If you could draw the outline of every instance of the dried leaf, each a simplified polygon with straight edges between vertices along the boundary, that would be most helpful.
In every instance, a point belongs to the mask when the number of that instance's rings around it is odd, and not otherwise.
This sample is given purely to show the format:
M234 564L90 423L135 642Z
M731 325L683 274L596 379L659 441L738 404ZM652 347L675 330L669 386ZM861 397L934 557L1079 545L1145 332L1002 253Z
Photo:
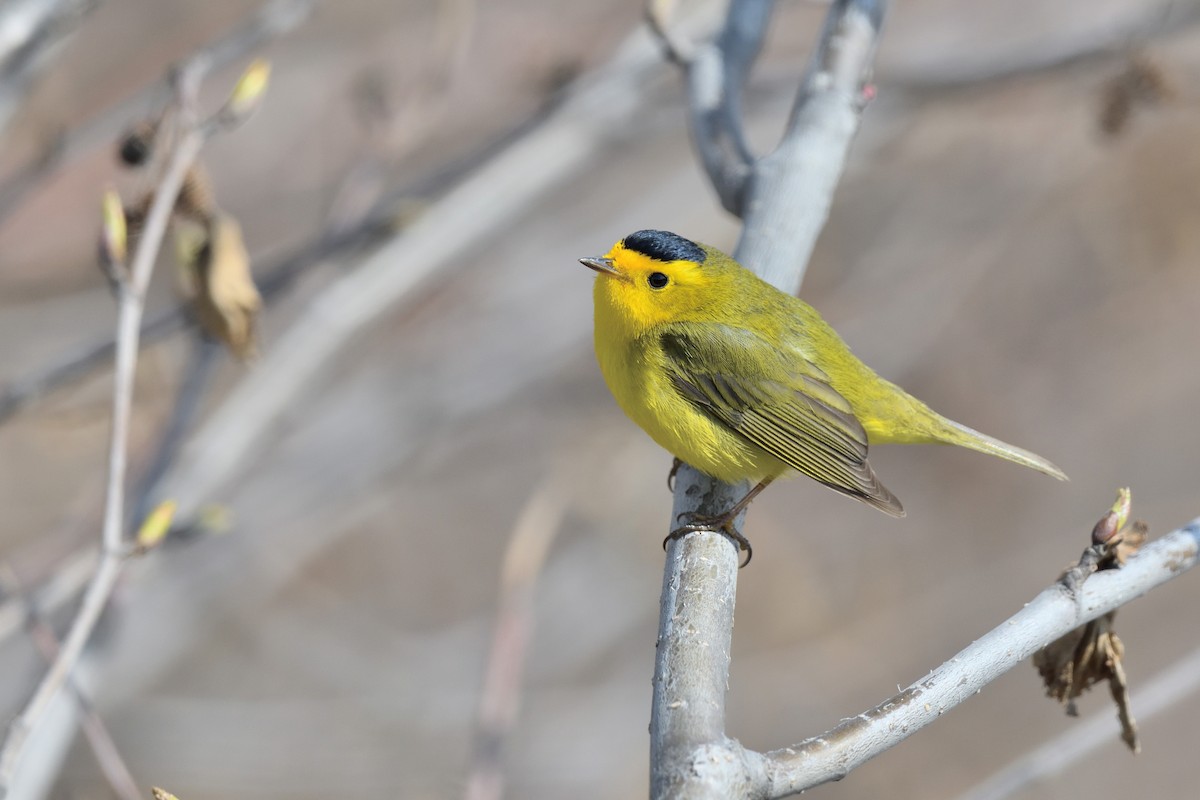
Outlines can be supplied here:
M193 165L187 172L175 205L175 213L183 217L203 222L210 220L217 210L215 200L207 174L201 165Z
M238 358L245 360L253 358L256 350L256 319L261 306L261 297L253 281L249 258L243 242L240 227L232 217L218 212L202 230L198 239L185 243L188 227L181 225L177 231L177 250L186 288L190 289L193 313L204 332L225 343Z
M158 787L152 787L152 793L155 800L179 800L176 796L165 790Z
M1123 70L1105 83L1101 91L1101 108L1099 118L1099 127L1106 135L1115 136L1124 132L1132 121L1135 110L1162 105L1178 96L1178 91L1164 69L1153 59L1145 53L1135 53L1129 57Z
M1116 614L1115 610L1072 631L1033 655L1033 663L1043 680L1048 695L1066 705L1068 715L1077 716L1075 700L1096 683L1107 681L1119 714L1123 740L1134 753L1141 752L1137 729L1132 713L1123 662L1125 649L1113 626ZM1148 527L1139 521L1128 524L1132 496L1128 489L1120 489L1115 504L1096 525L1093 531L1093 546L1086 551L1079 565L1093 564L1095 570L1118 569L1145 543ZM1077 568L1073 567L1063 573L1064 579Z

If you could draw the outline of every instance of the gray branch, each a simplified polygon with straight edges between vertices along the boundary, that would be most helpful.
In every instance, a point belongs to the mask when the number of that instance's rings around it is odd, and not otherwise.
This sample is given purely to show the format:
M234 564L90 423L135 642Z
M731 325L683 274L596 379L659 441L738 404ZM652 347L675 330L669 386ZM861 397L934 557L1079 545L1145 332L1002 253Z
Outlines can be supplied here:
M138 119L157 111L170 102L173 92L170 80L157 82L48 143L47 147L0 184L0 224L21 205L27 195L68 162L98 147L107 147L128 127L131 119ZM199 66L207 72L213 72L247 56L264 43L296 28L312 13L316 0L270 0L240 25L205 47L191 54L174 69L177 74ZM76 0L75 4L89 7L100 0ZM3 124L3 109L0 107L0 128ZM0 106L3 102L3 92L0 86Z
M1200 549L1200 518L1145 548L1121 569L1051 586L1015 615L921 680L880 705L798 745L764 754L747 750L725 734L725 698L729 668L738 556L737 548L722 534L702 532L669 543L663 586L651 725L651 795L656 798L781 798L845 776L850 771L920 729L1041 648L1075 628L1110 611L1194 566ZM779 288L797 289L827 212L867 95L865 89L884 12L883 0L838 0L831 8L783 138L774 152L749 162L743 211L745 225L734 256ZM678 474L674 512L716 513L730 506L748 487L725 486L686 466ZM723 173L714 174L704 141L696 146L724 200ZM761 3L734 1L729 16L760 11ZM725 107L734 116L721 124L740 131L736 101ZM729 46L724 34L715 46Z
M737 216L742 216L748 183L754 158L745 137L741 104L742 90L750 70L760 51L774 5L773 0L737 0L730 4L723 29L715 39L701 46L684 62L689 100L689 122L694 145L724 208Z
M782 141L773 153L745 163L746 177L735 180L742 155L749 160L748 150L735 146L742 128L737 95L764 33L771 4L755 0L734 0L723 31L710 49L723 50L713 61L724 66L723 93L691 113L697 148L727 208L744 216L745 226L734 256L765 279L789 292L798 286L818 234L827 217L831 198L862 111L862 94L883 17L883 0L837 0L831 9ZM724 698L727 685L738 563L737 549L722 534L702 532L669 543L664 577L651 722L651 796L656 797L767 797L773 779L768 760L726 737ZM723 485L687 466L678 472L674 514L693 511L710 516L729 507L748 487ZM723 135L731 136L739 159L713 158L713 142L696 120L719 120ZM688 69L693 103L697 103L696 85L706 49L700 49ZM708 117L705 108L719 109Z
M9 123L16 114L33 84L61 50L61 46L68 35L76 29L81 19L99 4L99 0L11 0L0 6L0 135L5 131Z
M849 771L920 730L1043 647L1076 628L1115 609L1193 567L1200 552L1200 518L1146 546L1120 569L1094 573L1072 593L1061 581L1050 586L1019 611L919 681L878 706L847 721L828 732L788 748L766 754L770 797L783 797L845 776Z

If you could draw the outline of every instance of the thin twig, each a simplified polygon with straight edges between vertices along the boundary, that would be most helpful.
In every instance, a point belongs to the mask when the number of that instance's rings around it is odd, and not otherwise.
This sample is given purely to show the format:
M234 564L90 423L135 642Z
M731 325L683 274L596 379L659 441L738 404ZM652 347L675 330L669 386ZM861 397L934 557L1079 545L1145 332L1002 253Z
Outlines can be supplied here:
M114 372L113 411L100 559L57 657L20 715L13 722L0 754L0 798L12 784L25 742L68 677L79 658L118 580L126 555L123 531L125 478L128 458L128 441L139 340L146 291L183 179L205 141L206 130L193 123L182 130L157 189L126 279L119 285L116 354ZM181 118L193 121L195 93L207 64L201 63L177 75Z
M418 218L407 230L329 288L273 343L272 348L187 445L174 471L165 479L162 495L178 499L180 520L188 520L235 476L239 467L270 439L281 408L303 396L355 333L427 286L445 265L461 258L472 246L510 222L519 211L591 161L641 107L646 93L639 90L648 77L663 69L656 49L640 37L620 50L612 62L584 81L535 129L503 149ZM506 202L497 205L494 194L496 185L506 186Z
M478 710L472 760L464 796L469 800L498 800L504 795L504 744L516 720L521 694L521 681L525 658L534 625L534 592L550 547L559 532L566 507L566 496L561 480L550 479L542 482L533 492L519 514L504 554L495 624Z
M646 14L651 30L659 39L669 57L684 68L688 91L689 126L695 148L725 209L738 216L743 214L748 183L754 158L745 135L741 104L742 90L749 72L761 49L774 4L772 0L734 0L729 5L723 29L715 39L702 45L690 43L670 30L663 2L648 0Z
M82 717L82 728L100 768L116 795L124 800L141 800L141 793L109 730L91 703L86 693L73 676L67 679L67 687ZM26 615L26 623L31 639L44 660L49 664L55 660L60 649L60 644L53 630L42 618L38 610L25 592L11 576L11 569L0 568L7 577L6 582L11 588L11 595L23 605Z
M1006 54L997 60L954 63L941 62L930 66L889 75L888 89L923 96L935 96L949 92L978 91L1034 75L1049 73L1116 56L1127 56L1131 49L1156 39L1179 35L1200 21L1200 3L1163 0L1153 5L1130 6L1135 10L1130 16L1102 29L1086 28L1067 40L1020 52Z
M66 162L96 147L108 146L128 127L130 119L138 119L169 102L172 96L170 81L156 83L140 92L134 97L100 114L61 136L53 150L36 155L0 185L0 225L20 205L25 195L52 175ZM177 68L184 70L203 62L207 71L217 70L243 58L269 39L278 37L297 27L308 18L317 0L271 0L239 26L185 59Z
M133 512L131 516L135 526L151 511L151 496L160 479L169 469L186 438L190 426L199 413L205 393L222 347L218 341L197 333L191 344L191 355L183 369L183 375L167 422L156 446L155 451L138 482L134 495Z
M309 268L330 258L368 247L397 233L394 205L406 198L439 194L446 186L462 179L538 125L558 107L562 96L554 95L531 116L469 155L434 170L384 198L373 213L347 228L334 227L265 268L258 285L264 298L271 298L285 291ZM80 378L108 361L115 349L115 340L108 340L94 345L29 378L11 384L0 397L0 421L65 383ZM98 559L98 553L86 546L73 552L56 566L47 578L38 581L32 591L40 608L52 611L73 600L85 587ZM153 341L189 326L186 306L178 306L154 316L142 326L141 342ZM0 598L0 643L22 629L24 614L16 600ZM147 484L139 495L139 507L145 509L154 487Z
M264 267L257 284L265 301L286 291L305 271L330 259L369 247L397 233L397 206L407 201L432 197L461 180L536 127L558 108L563 97L555 93L529 117L468 155L419 177L408 185L388 193L369 214L355 224L344 227L339 219L333 220L335 226ZM85 347L26 377L10 382L0 393L0 424L65 384L81 379L109 361L115 351L115 337ZM142 326L141 342L148 345L190 326L188 304L181 304L151 316Z
M1200 553L1200 517L1187 525L1145 546L1121 568L1094 573L1074 594L1057 580L1018 612L919 681L878 706L851 719L824 734L765 755L769 777L769 797L783 797L845 776L848 772L921 729L1048 644L1081 625L1115 609L1193 567Z
M27 92L61 49L62 40L79 26L80 20L99 5L99 0L43 0L39 2L12 2L0 5L0 29L5 32L0 44L0 133L4 132L9 123L19 110Z

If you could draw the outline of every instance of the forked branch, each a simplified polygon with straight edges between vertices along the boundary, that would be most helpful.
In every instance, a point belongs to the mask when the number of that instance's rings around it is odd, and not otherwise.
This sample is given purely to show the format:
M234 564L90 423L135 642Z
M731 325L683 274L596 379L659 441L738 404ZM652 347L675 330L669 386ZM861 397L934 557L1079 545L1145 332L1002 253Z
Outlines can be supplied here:
M863 107L863 94L883 16L883 0L839 0L833 3L781 143L773 152L755 160L744 142L739 96L747 73L761 46L772 4L766 0L732 0L721 34L710 44L697 47L687 64L691 122L697 150L726 208L746 220L734 257L785 292L797 288L829 206ZM651 793L653 797L763 797L772 780L765 757L745 750L725 734L725 703L737 578L737 551L723 535L701 531L669 544L663 583L651 722ZM710 516L729 507L746 488L727 486L685 466L677 475L674 513L693 512Z
M113 396L113 418L109 442L108 466L100 557L67 634L50 667L20 715L12 722L0 754L0 798L6 796L17 772L27 740L69 678L84 649L114 589L132 547L125 534L125 490L134 383L145 300L153 269L186 175L207 138L224 125L235 120L220 112L207 122L197 119L196 94L211 62L198 58L175 72L172 81L176 93L175 108L179 127L127 270L124 263L124 215L118 206L114 215L120 218L119 253L107 253L118 262L108 265L115 284L118 307ZM106 240L111 246L112 223L106 220Z

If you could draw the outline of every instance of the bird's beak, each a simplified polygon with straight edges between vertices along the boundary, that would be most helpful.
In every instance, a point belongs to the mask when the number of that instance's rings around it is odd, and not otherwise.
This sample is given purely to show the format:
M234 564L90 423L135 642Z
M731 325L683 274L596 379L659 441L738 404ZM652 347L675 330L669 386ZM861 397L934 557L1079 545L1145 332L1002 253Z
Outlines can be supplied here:
M627 277L617 270L612 259L606 258L579 258L580 263L601 274L623 280Z

